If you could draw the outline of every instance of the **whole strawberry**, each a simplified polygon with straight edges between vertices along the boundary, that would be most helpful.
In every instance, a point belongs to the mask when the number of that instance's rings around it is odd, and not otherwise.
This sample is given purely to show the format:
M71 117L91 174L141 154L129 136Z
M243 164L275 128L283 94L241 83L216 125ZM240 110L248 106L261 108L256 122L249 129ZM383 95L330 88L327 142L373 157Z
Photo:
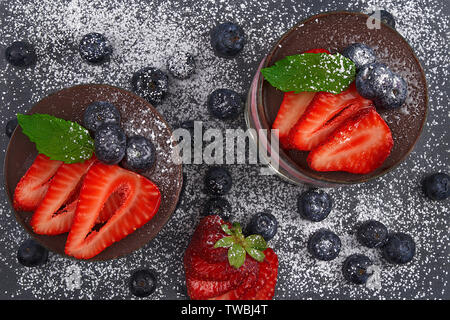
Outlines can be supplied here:
M263 237L259 235L252 235L244 237L241 226L237 223L226 222L216 215L210 215L201 220L184 255L184 263L188 293L191 299L215 299L232 300L273 299L278 269L278 258L274 251L268 247Z

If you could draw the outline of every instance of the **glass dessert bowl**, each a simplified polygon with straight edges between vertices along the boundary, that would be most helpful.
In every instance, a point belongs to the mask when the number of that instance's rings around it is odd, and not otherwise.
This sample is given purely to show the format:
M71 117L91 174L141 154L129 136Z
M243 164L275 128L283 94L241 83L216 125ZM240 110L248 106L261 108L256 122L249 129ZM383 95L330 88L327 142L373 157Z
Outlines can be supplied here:
M313 16L299 23L284 34L275 44L259 65L247 96L245 118L248 128L252 130L254 142L265 151L259 154L267 155L265 159L276 174L293 184L309 184L320 187L333 187L365 182L380 177L397 167L412 151L421 133L426 120L428 105L428 97L426 79L420 63L406 40L395 30L381 22L374 28L369 28L368 15L362 13L346 12L330 12ZM261 72L263 68L272 66L283 58L315 49L325 49L334 54L354 43L362 43L373 49L379 62L385 64L394 72L400 75L407 82L408 90L406 99L400 108L388 110L380 108L376 110L389 127L392 134L393 146L389 155L379 167L369 173L359 174L340 171L319 172L311 169L307 161L308 151L284 148L274 139L271 129L281 105L284 93L265 80Z

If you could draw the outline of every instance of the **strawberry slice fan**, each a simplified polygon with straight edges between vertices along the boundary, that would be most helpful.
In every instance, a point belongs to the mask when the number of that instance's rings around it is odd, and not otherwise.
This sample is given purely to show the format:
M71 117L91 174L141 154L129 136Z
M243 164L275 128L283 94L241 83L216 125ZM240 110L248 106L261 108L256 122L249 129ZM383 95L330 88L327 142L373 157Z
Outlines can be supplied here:
M232 227L230 223L223 221L218 215L210 215L201 220L184 255L184 264L187 289L189 297L194 300L267 300L273 298L276 284L278 269L278 257L271 248L266 248L263 252L265 256L263 262L259 262L247 255L243 264L238 268L232 267L227 259L227 249L222 247L214 248L216 241L227 236L222 228L223 224Z
M161 195L157 186L143 176L115 165L107 165L100 162L94 157L81 163L67 164L49 159L46 155L39 154L29 169L19 182L14 192L14 206L15 210L32 211L33 215L30 224L36 234L55 235L69 232L65 248L65 253L80 259L90 259L115 242L120 240L152 219L158 210L161 202Z

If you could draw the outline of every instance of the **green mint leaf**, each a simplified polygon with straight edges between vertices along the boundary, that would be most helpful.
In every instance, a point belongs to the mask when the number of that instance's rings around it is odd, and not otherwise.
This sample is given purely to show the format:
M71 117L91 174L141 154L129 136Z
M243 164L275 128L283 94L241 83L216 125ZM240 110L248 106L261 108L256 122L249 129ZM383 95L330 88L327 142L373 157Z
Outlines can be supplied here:
M228 247L232 246L233 242L234 242L234 238L231 236L227 236L229 237L224 237L220 239L215 243L214 248L224 247Z
M262 251L266 249L267 248L267 244L264 238L260 235L251 235L245 238L246 248L250 248Z
M345 90L355 79L356 70L355 65L351 60L338 53L332 55L324 53L306 53L289 56L276 62L273 66L261 69L261 71L265 79L273 86L284 92L294 91L296 93L307 91L316 92L323 91L337 94Z
M227 224L222 224L224 225L221 225L222 230L228 235L232 235L232 232Z
M228 250L228 260L231 266L237 269L241 267L244 264L246 256L246 251L240 244L236 243L234 243Z
M82 162L92 157L94 150L94 142L87 130L77 123L58 118L47 114L35 114L29 115L17 114L18 122L24 134L28 136L31 141L35 143L38 152L44 154L53 160L58 160L67 163L75 163Z
M245 248L246 251L251 257L260 262L264 261L265 257L265 254L260 250L253 248Z

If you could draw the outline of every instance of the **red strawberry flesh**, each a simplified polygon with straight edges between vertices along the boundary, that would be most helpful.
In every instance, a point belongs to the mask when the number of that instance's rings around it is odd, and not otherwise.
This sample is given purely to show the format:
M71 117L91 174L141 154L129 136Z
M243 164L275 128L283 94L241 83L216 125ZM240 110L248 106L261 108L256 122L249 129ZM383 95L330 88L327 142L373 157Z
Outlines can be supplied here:
M31 225L35 233L41 234L54 235L64 233L69 231L77 205L79 192L85 175L96 160L93 158L82 163L66 164L62 164L58 169L50 184L47 192L44 198L34 213L31 220Z
M309 105L301 117L289 133L289 143L291 147L300 150L309 151L324 141L332 131L349 117L359 110L372 105L372 101L362 98L357 92L355 84L353 82L349 88L341 93L336 95L326 92L321 92L317 93L313 100Z
M152 219L158 210L161 202L161 195L158 188L151 181L140 175L122 168L116 165L108 165L101 163L94 164L86 175L79 197L78 205L66 243L65 250L67 254L79 259L91 259L113 243L122 239ZM113 192L119 192L122 199L120 206L99 230L93 230L105 203Z
M373 107L360 110L356 115L349 119L340 127L321 145L311 151L307 158L307 162L312 169L318 171L344 171L359 174L366 174L371 172L380 167L389 155L393 146L393 141L391 131L385 122Z
M43 199L49 187L50 181L62 163L61 161L52 160L43 154L38 154L32 165L27 171L16 186L13 198L13 205L16 210L27 211L34 211L39 205Z

